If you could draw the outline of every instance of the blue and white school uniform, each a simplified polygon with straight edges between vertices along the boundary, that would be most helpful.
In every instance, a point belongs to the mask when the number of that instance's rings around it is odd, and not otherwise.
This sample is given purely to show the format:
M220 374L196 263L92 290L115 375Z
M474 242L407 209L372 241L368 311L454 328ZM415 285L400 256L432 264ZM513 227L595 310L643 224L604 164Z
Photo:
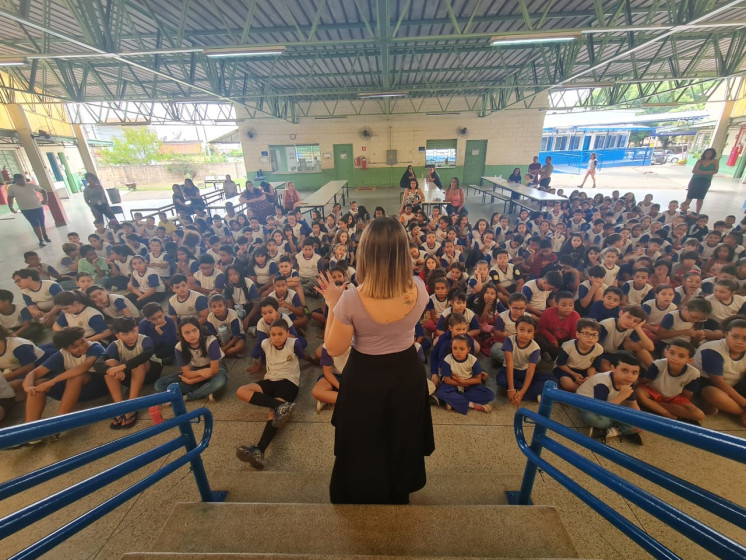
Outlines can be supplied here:
M256 335L257 341L251 352L251 356L256 359L261 358L261 342L264 340L269 338L270 325L262 317L258 322L256 326ZM286 314L280 312L281 317L288 326L290 335L296 338L301 338L294 326L291 318Z
M686 297L684 286L682 285L674 289L674 298L673 303L679 306ZM703 294L701 288L698 288L694 295L691 297L697 297Z
M122 276L130 276L132 272L132 268L130 263L132 258L131 255L127 255L123 262L119 259L114 259L112 262L117 268Z
M305 340L289 336L281 349L276 348L269 339L264 339L261 343L261 353L265 360L266 366L266 371L264 379L268 381L279 381L286 380L292 382L294 385L299 386L300 376L300 359L304 358L305 348L306 345Z
M616 387L613 382L612 372L602 372L588 378L584 383L580 385L576 393L580 395L608 402L617 398L619 394L619 388ZM627 402L635 402L635 397L634 392L627 400Z
M296 257L296 265L299 275L301 281L315 280L321 270L322 264L322 257L315 252L309 260L300 252Z
M12 331L17 328L21 327L24 322L33 320L28 308L16 304L13 311L7 315L0 313L0 325L1 325Z
M429 298L428 302L425 309L426 312L432 310L434 310L437 317L441 316L449 306L447 297L442 301L438 300L437 296L433 293Z
M273 262L268 259L264 266L260 266L256 263L251 267L250 275L253 275L256 279L256 285L263 286L269 282L271 277L277 275L279 272L278 266Z
M613 354L619 349L628 337L634 341L639 341L639 337L633 329L620 330L617 325L617 318L609 318L600 322L601 330L599 341L604 350L604 354Z
M604 264L600 265L604 268L605 272L605 276L604 283L609 286L617 286L617 279L620 268L618 265L614 265L611 269L607 268Z
M200 312L208 308L208 301L206 296L190 289L188 297L182 302L177 294L168 299L168 315L175 316L182 320L188 317L198 318Z
M627 303L630 305L640 305L645 300L652 289L653 289L651 285L646 283L641 289L634 288L634 280L630 280L625 282L622 288L623 293L627 296Z
M178 383L182 393L187 396L188 401L196 400L207 397L225 387L228 380L228 372L223 363L224 354L217 339L213 336L208 336L206 340L205 345L207 351L203 353L200 348L190 348L191 360L187 363L183 354L181 341L177 342L174 350L176 364L180 370L187 365L192 370L196 370L210 367L212 361L219 361L218 373L206 380L192 385L186 384L179 379L181 373L160 377L155 383L155 391L165 391L170 383Z
M227 327L231 335L231 338L237 336L242 338L244 334L243 325L236 312L232 309L228 308L224 319L218 318L212 311L208 314L206 326L209 333L216 336L218 335L220 327L223 326Z
M432 247L427 244L428 243L424 243L420 246L420 250L423 251L426 255L430 255L437 258L441 248L441 244L437 240Z
M465 318L468 324L468 330L476 330L480 329L478 318L472 310L467 307L462 314ZM440 316L436 328L440 331L448 331L448 325L447 320L449 315L453 312L452 307L448 306Z
M141 295L154 288L156 293L165 293L165 286L155 269L147 268L143 273L133 270L131 277L131 281L132 287L136 289Z
M302 304L299 297L298 293L294 290L288 288L287 292L284 298L280 299L274 290L267 296L280 301L284 301L288 304L293 307L300 307ZM292 313L288 313L291 319L295 319L295 314L291 312Z
M725 383L731 386L737 385L746 375L746 352L735 359L731 357L725 339L705 342L698 348L692 365L701 372L702 377L707 378L718 376L722 378Z
M225 274L216 268L214 268L212 274L208 275L199 270L194 275L195 282L201 287L208 290L223 290L225 286Z
M662 309L659 308L655 299L642 303L642 307L648 317L646 323L647 325L658 326L665 315L676 310L677 306L673 303L671 303L666 307Z
M155 256L153 252L148 253L147 258L147 262L151 264L165 264L169 265L168 267L164 268L153 268L162 279L171 277L170 276L170 264L167 259L167 255L166 251L162 251L160 255Z
M129 374L131 370L146 362L151 362L145 378L145 383L148 384L152 383L159 377L162 370L162 364L160 359L155 354L155 347L154 342L150 337L139 333L135 345L129 346L121 340L117 339L108 346L103 357L104 360L111 359L127 366L125 373Z
M462 252L458 251L454 251L454 253L451 257L444 253L440 259L441 266L447 268L451 266L455 263L459 263L463 262Z
M585 280L580 284L576 293L575 300L579 301L586 297L591 288L591 284L589 280ZM604 282L601 287L601 293L603 293L609 286Z
M0 354L0 370L9 370L13 371L19 368L36 362L44 356L45 352L30 341L26 339L18 337L8 337L5 342L5 348L4 352Z
M246 306L260 297L256 286L252 280L247 277L243 277L242 280L246 288L246 292L241 286L238 287L226 284L224 291L225 297L233 301L234 305L238 304ZM248 299L245 293L248 292Z
M742 296L737 294L733 294L730 303L724 303L719 300L713 295L708 296L704 299L709 300L712 306L712 310L709 316L710 318L720 322L733 315L746 313L746 296Z
M48 280L40 280L41 284L39 290L33 290L29 288L25 288L21 290L24 301L27 306L36 305L38 309L44 312L50 311L54 306L53 299L55 295L63 291L61 285L54 281Z
M100 310L108 316L114 318L119 318L127 316L124 312L125 310L129 311L129 316L136 319L140 316L140 312L133 302L129 299L123 296L116 294L108 294L108 304Z
M54 377L61 374L82 364L91 357L100 358L106 353L104 348L99 342L89 342L87 351L82 356L75 356L65 349L61 349L57 351L44 361L41 365L51 372L45 377ZM108 394L108 390L102 375L91 375L82 388L78 401L85 401L100 397ZM66 387L67 380L55 384L46 394L56 400L61 400ZM88 370L89 374L95 372L95 361Z
M494 393L483 384L471 385L466 387L450 385L444 382L436 389L435 394L439 399L449 405L456 411L462 414L467 414L470 402L478 404L487 404L494 400ZM440 368L440 375L444 378L449 377L464 380L473 378L481 374L483 370L477 358L469 353L463 361L459 361L450 353L442 362Z
M505 271L496 266L489 271L489 277L492 282L493 283L507 289L516 286L518 280L522 278L520 270L511 263L508 263Z
M84 329L84 337L87 338L106 331L108 327L103 316L99 310L92 307L86 306L81 312L76 314L70 313L61 313L55 322L61 327L80 327Z
M697 329L701 330L705 327L703 323L696 323L688 321L683 318L681 309L677 309L665 315L661 321L659 326L664 329L677 331L682 330ZM684 340L687 342L691 342L691 336L687 335L679 335L675 338Z
M351 349L351 346L341 355L333 357L330 356L325 346L322 345L322 349L320 359L320 363L321 367L330 367L332 373L336 378L338 383L341 383L341 376L348 360ZM323 372L317 379L317 381L324 378Z
M649 369L644 373L644 377L648 380L647 384L667 399L680 395L684 389L693 393L697 391L699 386L700 371L691 364L684 365L683 371L677 375L671 375L668 362L666 358L653 361Z
M527 371L530 364L536 365L540 360L541 349L535 340L531 340L525 347L520 347L517 342L515 334L505 339L502 348L504 353L511 352L513 360L513 385L516 390L522 390L525 383ZM555 378L550 374L544 374L534 369L534 373L529 387L524 394L524 400L535 400L542 392L545 382ZM499 371L496 379L497 385L508 388L507 372L504 366Z
M603 353L603 347L597 343L586 353L581 352L578 345L578 339L563 342L556 360L557 366L565 366L584 377L587 377L587 372L589 368L596 367L596 361ZM556 367L553 372L558 378L563 377L571 377L568 373L558 367Z
M551 290L542 290L538 287L537 280L530 280L523 285L522 292L526 298L529 306L542 313L546 308L548 299L552 292Z
M511 336L516 334L516 325L510 314L512 312L508 309L498 314L495 320L495 330L501 332L505 332L507 336ZM524 311L523 315L531 315Z
M102 258L107 259L111 256L111 245L105 241L101 241L101 249L94 249L98 258Z

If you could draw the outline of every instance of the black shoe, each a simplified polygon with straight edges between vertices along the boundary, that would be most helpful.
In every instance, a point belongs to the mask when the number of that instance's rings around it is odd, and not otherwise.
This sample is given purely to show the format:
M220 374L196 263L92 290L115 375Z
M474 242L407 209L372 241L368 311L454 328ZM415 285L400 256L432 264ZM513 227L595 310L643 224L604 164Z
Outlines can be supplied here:
M643 441L640 434L638 433L631 433L633 434L629 434L622 437L622 441L624 441L638 445L642 446L643 445Z
M272 427L276 428L280 428L289 420L293 413L296 405L292 402L284 402L274 408L275 416L272 422Z
M51 240L46 236L43 237L43 238L46 243L51 243Z
M440 406L441 404L440 399L439 401L438 397L433 394L429 396L429 403L432 405L436 406Z
M264 469L264 453L259 449L257 445L252 445L250 446L240 446L235 453L238 459L244 462L248 462L256 469Z
M39 243L39 248L42 248L46 246L47 245L43 242L45 241L40 240Z
M602 443L606 443L607 434L606 430L600 429L595 427L590 429L590 434L589 434L591 438L596 439L602 442Z

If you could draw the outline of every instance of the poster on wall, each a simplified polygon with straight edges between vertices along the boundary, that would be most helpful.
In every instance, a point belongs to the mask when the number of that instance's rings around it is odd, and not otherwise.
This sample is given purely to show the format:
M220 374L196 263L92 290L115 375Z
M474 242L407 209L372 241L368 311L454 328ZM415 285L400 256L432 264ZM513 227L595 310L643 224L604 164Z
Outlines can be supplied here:
M340 159L345 160L347 159L347 153L345 152L341 152L340 155Z
M269 156L269 152L267 151L261 151L260 154L260 156L264 157L268 157Z
M332 158L332 154L330 153L323 153L323 158L326 159L330 159Z
M418 151L421 152L425 152L426 150L427 149L423 146L419 146L421 147L418 147Z

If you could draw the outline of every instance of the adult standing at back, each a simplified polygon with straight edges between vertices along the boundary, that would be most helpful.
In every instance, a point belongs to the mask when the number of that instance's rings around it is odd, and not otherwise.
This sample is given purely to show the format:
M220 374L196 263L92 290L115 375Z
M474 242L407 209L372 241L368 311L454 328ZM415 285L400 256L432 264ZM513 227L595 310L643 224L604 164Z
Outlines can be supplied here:
M696 200L696 213L699 214L705 197L711 185L713 176L719 171L719 164L716 150L712 148L705 149L700 158L695 164L691 174L693 174L688 186L687 197L685 203L689 206L692 200Z
M190 178L185 178L182 189L182 193L187 202L192 210L201 209L206 207L205 202L200 193L199 189Z
M538 156L534 156L531 164L529 164L528 169L526 175L527 185L536 184L538 181L538 175L542 167L538 160Z
M225 199L232 198L238 194L238 188L236 183L232 179L230 175L226 175L223 183L223 187Z
M8 189L8 199L7 203L11 212L18 213L14 206L14 201L17 202L20 211L31 225L38 239L39 247L44 247L45 243L51 243L45 228L45 218L43 206L47 204L47 192L39 186L35 184L27 182L22 174L14 174L13 178L14 182ZM41 193L41 202L36 193Z
M585 182L590 175L593 183L592 188L596 188L595 176L598 162L597 157L595 153L591 153L590 156L586 173L581 184L577 188L583 188Z
M98 178L95 174L89 172L84 175L87 184L83 192L85 202L87 203L94 217L94 220L102 220L104 215L110 220L116 218L109 204L106 193Z
M341 355L352 346L343 374L332 421L335 428L335 462L330 485L331 503L372 503L405 504L409 502L409 494L424 487L426 480L424 457L435 449L424 366L418 358L414 345L414 328L427 305L428 295L423 282L412 273L407 234L395 217L373 219L363 232L357 252L357 277L360 284L356 289L345 290L346 285L336 286L328 272L320 276L318 291L324 298L329 310L325 334L325 347L332 357Z
M551 176L554 168L552 162L552 157L548 155L545 159L545 164L541 168L539 175L539 187L548 189L549 185L551 181Z

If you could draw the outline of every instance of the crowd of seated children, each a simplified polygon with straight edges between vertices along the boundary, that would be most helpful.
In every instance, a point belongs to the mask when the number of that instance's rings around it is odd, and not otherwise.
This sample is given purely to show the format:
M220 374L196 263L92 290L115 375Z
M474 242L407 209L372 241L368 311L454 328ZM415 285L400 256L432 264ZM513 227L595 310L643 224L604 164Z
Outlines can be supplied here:
M471 225L464 206L448 216L435 206L430 216L405 204L401 215L411 241L412 272L424 279L431 296L415 341L429 356L433 399L462 412L464 407L491 410L483 384L487 373L462 355L465 341L469 356L489 355L499 368L495 381L513 405L538 398L547 379L556 379L564 389L580 391L599 375L634 365L617 359L631 354L643 369L638 390L604 399L622 403L637 396L645 409L700 423L701 415L682 398L702 398L706 413L718 409L746 421L742 327L735 318L746 312L746 261L743 244L746 219L737 224L734 216L715 222L672 201L664 212L648 198L638 205L632 192L622 196L616 191L609 197L575 192L546 212L521 211L517 219L496 213ZM23 255L26 266L11 274L24 299L15 302L11 293L0 289L0 323L15 337L37 340L52 328L55 354L10 377L10 385L28 394L27 419L40 417L47 393L63 400L62 413L72 410L80 398L109 391L114 400L123 398L122 383L129 384L129 396L137 396L162 365L177 364L178 373L157 378L157 391L176 381L189 400L221 395L228 376L223 360L251 355L253 362L247 371L253 375L266 366L268 376L295 374L269 362L288 349L280 341L284 335L294 348L306 345L301 336L311 320L322 326L328 311L323 306L310 312L307 304L319 271L330 270L335 283L355 289L355 248L369 216L362 206L343 213L340 206L323 219L316 213L308 224L299 210L279 211L261 223L254 215L232 212L224 218L199 209L174 219L96 222L86 245L72 232L53 266L42 263L35 252ZM333 403L342 365L317 353L325 373L313 395L322 403ZM682 400L673 394L678 371L701 371L697 390L693 380L681 387ZM132 348L153 350L145 362L132 363ZM136 414L112 420L113 429L134 425ZM262 454L275 432L266 431L257 447ZM694 362L684 364L688 346L693 345ZM256 448L242 453L259 464Z

